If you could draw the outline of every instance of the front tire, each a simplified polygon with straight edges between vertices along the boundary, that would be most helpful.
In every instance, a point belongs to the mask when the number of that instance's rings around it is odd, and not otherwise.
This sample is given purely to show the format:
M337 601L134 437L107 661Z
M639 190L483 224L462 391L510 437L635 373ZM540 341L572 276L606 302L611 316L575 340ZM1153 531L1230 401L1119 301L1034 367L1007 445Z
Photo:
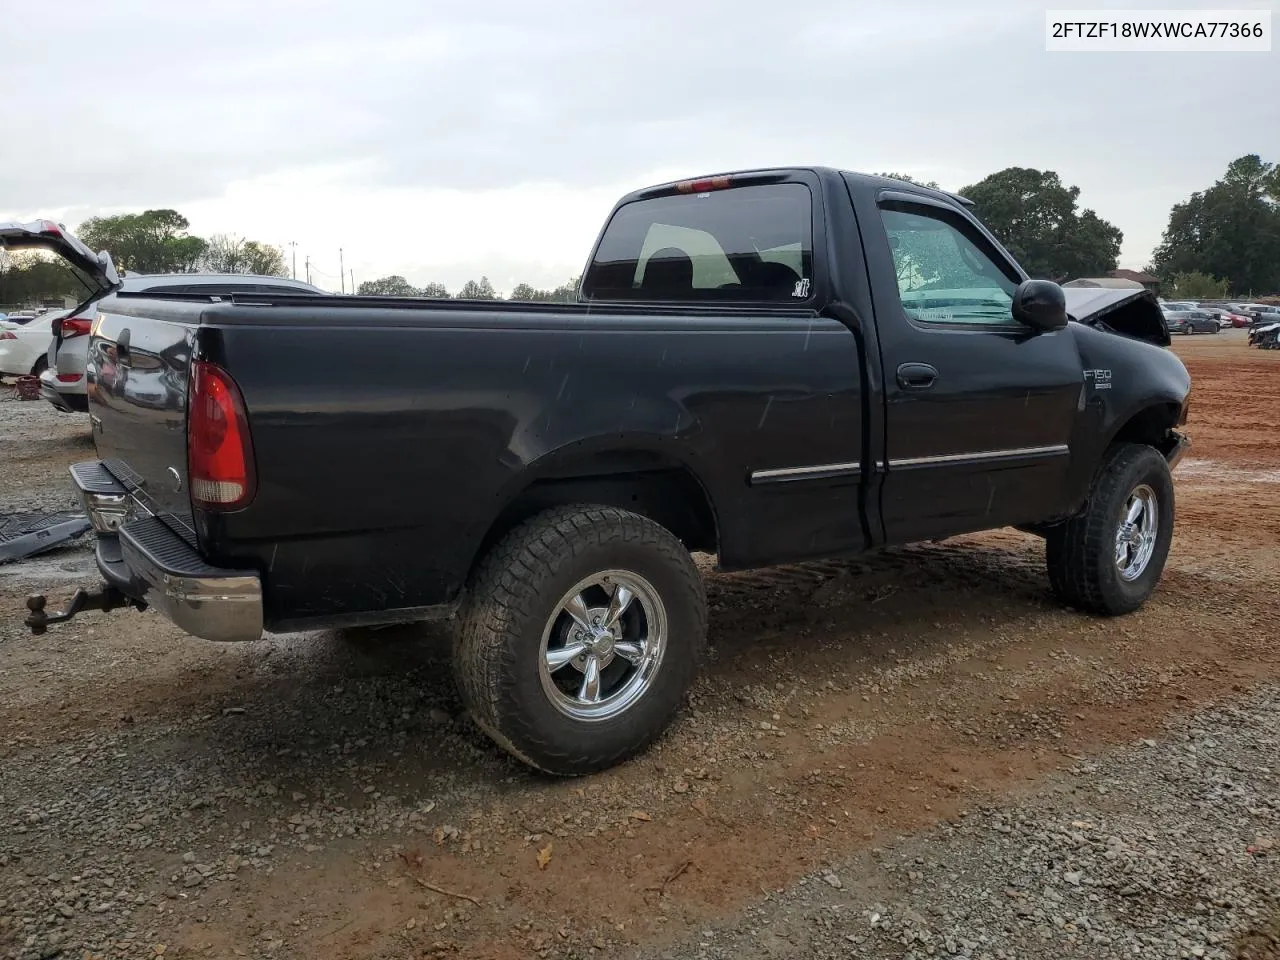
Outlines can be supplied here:
M1174 520L1174 489L1168 461L1155 449L1142 444L1120 443L1107 450L1087 506L1081 514L1052 529L1046 539L1046 556L1050 582L1055 593L1068 604L1093 613L1111 616L1129 613L1141 607L1153 592L1162 574L1171 542Z
M581 775L610 767L641 752L666 728L696 677L706 645L706 603L703 582L687 550L672 533L641 515L610 507L581 505L549 509L514 528L484 557L471 578L454 646L454 673L461 696L472 718L493 740L521 761L552 775Z

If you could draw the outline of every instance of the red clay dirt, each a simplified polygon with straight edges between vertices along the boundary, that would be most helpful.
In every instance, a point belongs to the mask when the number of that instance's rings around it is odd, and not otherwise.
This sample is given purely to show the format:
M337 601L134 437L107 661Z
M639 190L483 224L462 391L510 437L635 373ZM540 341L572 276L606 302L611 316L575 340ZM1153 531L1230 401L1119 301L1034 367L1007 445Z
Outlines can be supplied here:
M704 920L740 909L829 861L982 803L1001 802L1053 771L1110 745L1158 735L1169 717L1280 679L1276 587L1280 561L1280 354L1249 350L1237 336L1181 338L1174 344L1192 372L1191 451L1176 475L1178 526L1165 577L1148 607L1128 617L1105 621L1064 609L1048 593L1040 540L1004 530L849 561L737 574L708 573L714 663L676 727L646 757L587 780L550 781L510 768L498 789L453 795L434 811L431 829L333 843L314 855L285 861L269 876L245 875L228 905L177 904L164 921L172 927L167 956L228 956L252 951L263 929L288 927L295 955L340 958L438 956L499 959L578 952L602 956L686 934ZM128 714L134 723L157 725L225 703L292 695L246 654L223 658L147 618L121 631L119 619L93 622L100 652L76 669L51 672L46 662L57 642L8 659L0 685L0 723L29 746L67 741ZM442 782L475 777L452 755L398 777L397 792L436 795ZM440 832L445 823L460 826L456 838Z

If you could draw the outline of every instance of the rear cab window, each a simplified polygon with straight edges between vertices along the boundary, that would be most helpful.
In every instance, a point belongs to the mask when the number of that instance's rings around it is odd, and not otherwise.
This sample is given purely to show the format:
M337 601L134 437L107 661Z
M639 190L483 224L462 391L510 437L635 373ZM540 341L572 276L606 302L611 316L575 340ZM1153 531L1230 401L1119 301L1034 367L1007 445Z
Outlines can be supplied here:
M788 182L745 185L640 199L622 205L610 219L582 284L582 294L588 300L751 302L804 303L812 293L813 245L813 197L808 185Z

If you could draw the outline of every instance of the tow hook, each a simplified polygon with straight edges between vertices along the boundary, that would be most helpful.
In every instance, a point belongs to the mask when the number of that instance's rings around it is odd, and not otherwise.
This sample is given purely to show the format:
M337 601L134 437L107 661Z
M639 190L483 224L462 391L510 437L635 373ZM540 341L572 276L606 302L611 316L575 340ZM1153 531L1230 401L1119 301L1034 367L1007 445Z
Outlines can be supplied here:
M94 610L106 612L123 607L132 607L141 611L146 609L147 603L127 596L110 584L103 584L101 589L93 593L79 588L64 611L50 614L46 612L47 597L41 594L30 595L25 603L29 613L25 620L33 635L39 636L45 634L49 624L63 622L71 619L80 612Z

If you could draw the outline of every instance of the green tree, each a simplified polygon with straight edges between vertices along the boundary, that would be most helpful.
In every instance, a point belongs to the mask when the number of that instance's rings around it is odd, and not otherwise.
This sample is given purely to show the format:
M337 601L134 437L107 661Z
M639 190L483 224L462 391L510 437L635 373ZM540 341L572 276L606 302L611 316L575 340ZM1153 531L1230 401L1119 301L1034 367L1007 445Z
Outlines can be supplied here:
M430 282L418 290L417 296L428 298L450 298L450 294L447 288L444 284L436 282Z
M511 292L510 299L518 301L547 302L571 302L577 299L578 278L572 278L564 284L551 290L536 288L526 283L518 284Z
M479 281L469 280L464 284L458 295L458 299L489 300L498 299L496 292L487 276L483 276Z
M413 297L418 295L418 291L402 276L391 275L374 280L361 282L356 293L361 296L384 296Z
M140 213L91 218L80 225L76 233L87 245L96 250L106 249L111 253L117 266L132 273L169 273L190 272L196 269L207 248L206 240L188 234L189 221L176 211L169 209L155 209Z
M575 302L578 298L578 293L581 277L579 276L570 279L565 283L550 292L549 299L555 302Z
M1225 278L1217 278L1201 272L1176 273L1170 280L1167 295L1172 299L1221 299L1229 296L1230 282Z
M84 296L87 288L78 278L73 270L61 259L33 251L10 254L0 257L0 303L11 304L35 303L41 300L70 296Z
M202 269L215 273L246 274L282 277L288 275L283 252L279 248L227 234L216 234L208 240L201 262Z
M974 203L975 212L1031 276L1061 281L1078 277L1101 276L1116 268L1123 235L1121 231L1089 209L1077 211L1079 187L1064 185L1056 172L1017 167L1010 167L992 174L960 192Z
M251 240L245 242L245 254L246 264L248 268L245 272L260 276L284 277L288 276L283 250L275 246Z
M909 175L902 174L891 172L881 172L874 175L877 176L904 181L909 183L934 189L941 189L937 182L933 181L921 181Z
M1187 201L1173 206L1163 238L1152 259L1160 275L1200 273L1216 277L1229 277L1231 294L1249 296L1280 291L1280 170L1275 163L1264 163L1256 153L1232 160L1223 178L1206 190L1193 193Z

